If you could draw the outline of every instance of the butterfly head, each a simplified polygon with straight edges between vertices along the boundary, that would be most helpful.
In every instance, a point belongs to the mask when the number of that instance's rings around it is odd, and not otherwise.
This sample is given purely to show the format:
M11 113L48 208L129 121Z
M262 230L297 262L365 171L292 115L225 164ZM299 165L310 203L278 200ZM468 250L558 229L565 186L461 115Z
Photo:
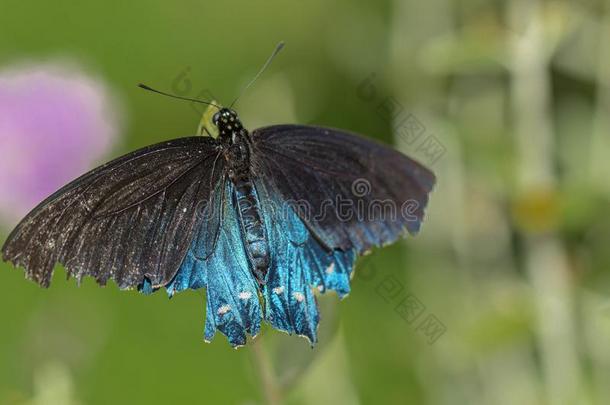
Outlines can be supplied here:
M218 112L214 114L212 120L215 126L218 128L220 136L227 136L239 131L243 129L242 124L236 112L228 108L221 108Z

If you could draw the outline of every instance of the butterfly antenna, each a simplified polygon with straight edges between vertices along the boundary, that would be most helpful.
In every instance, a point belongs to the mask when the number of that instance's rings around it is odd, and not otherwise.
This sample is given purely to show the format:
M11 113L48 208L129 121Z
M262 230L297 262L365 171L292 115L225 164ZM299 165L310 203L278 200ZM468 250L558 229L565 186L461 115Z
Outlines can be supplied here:
M213 103L207 101L191 98L183 97L175 95L158 90L152 88L144 84L141 83L137 85L139 87L146 90L160 94L166 96L173 98L200 103L213 106L220 110L222 108L221 107Z
M277 54L281 51L285 44L283 41L280 41L275 48L273 52L259 71L255 76L242 90L236 99L230 104L229 108L232 108L233 106L246 91L258 78L267 68L271 63Z

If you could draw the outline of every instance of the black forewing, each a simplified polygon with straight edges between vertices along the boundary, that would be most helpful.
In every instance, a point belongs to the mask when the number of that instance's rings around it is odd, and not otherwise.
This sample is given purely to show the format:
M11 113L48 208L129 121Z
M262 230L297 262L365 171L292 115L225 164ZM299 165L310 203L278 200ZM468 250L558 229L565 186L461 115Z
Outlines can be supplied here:
M357 135L338 130L318 127L293 125L281 125L262 128L252 132L253 152L253 169L258 176L266 180L290 203L296 205L299 216L327 248L346 250L353 249L361 253L375 246L393 242L407 230L411 233L418 232L435 178L433 173L415 161L388 147ZM393 216L390 212L392 205L395 209Z
M147 280L155 287L165 285L174 277L187 251L197 224L202 218L211 222L208 227L218 229L218 217L205 217L198 214L210 201L215 186L224 176L224 159L220 159L216 140L204 137L187 137L164 142L135 151L97 168L70 183L45 200L27 215L9 236L2 249L3 259L25 268L27 277L44 286L49 286L55 263L63 264L69 274L80 280L85 275L93 276L101 285L113 278L121 288L135 287Z

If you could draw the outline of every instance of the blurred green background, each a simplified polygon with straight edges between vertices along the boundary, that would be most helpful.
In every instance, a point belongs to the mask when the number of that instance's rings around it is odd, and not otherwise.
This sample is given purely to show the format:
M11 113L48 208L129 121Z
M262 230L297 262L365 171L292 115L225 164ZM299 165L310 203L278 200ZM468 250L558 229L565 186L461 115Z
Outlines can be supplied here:
M32 2L0 0L0 68L17 62L70 58L109 85L123 114L122 139L107 158L166 139L195 133L200 115L192 105L152 95L135 87L140 82L189 96L209 94L228 105L281 39L288 45L266 73L240 101L237 108L247 128L281 122L312 123L352 130L390 143L433 169L439 179L420 235L376 252L360 261L349 297L339 303L335 295L321 297L320 344L311 350L305 340L265 328L255 344L234 351L219 333L211 344L203 343L204 291L178 293L171 301L161 292L147 297L86 281L79 288L58 270L48 291L24 279L22 271L0 263L0 403L7 404L327 403L344 404L604 404L610 402L610 248L610 180L610 3L601 1L373 0L176 1ZM0 233L6 236L11 226L3 224Z

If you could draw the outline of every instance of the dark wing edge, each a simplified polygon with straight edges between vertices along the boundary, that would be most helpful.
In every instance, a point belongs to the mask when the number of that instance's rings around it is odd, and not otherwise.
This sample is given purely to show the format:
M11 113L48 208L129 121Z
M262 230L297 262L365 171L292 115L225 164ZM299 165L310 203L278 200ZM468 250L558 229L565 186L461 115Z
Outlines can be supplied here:
M49 286L56 262L64 266L69 277L74 276L80 282L83 276L92 276L101 285L105 285L108 279L114 280L121 289L141 287L145 282L155 289L170 282L178 270L189 247L202 210L211 200L215 184L224 177L223 159L219 159L216 140L204 137L185 137L152 145L132 152L109 162L87 173L68 184L43 201L24 218L9 235L2 248L2 259L25 269L25 277L45 287Z
M342 130L302 125L278 125L258 129L252 132L253 152L253 168L258 175L267 178L288 203L296 205L299 216L310 230L328 249L355 250L360 254L367 252L374 246L381 246L394 242L406 233L417 234L423 220L430 193L436 181L434 174L419 163L388 146ZM351 215L341 211L340 205L345 202L353 204Z

